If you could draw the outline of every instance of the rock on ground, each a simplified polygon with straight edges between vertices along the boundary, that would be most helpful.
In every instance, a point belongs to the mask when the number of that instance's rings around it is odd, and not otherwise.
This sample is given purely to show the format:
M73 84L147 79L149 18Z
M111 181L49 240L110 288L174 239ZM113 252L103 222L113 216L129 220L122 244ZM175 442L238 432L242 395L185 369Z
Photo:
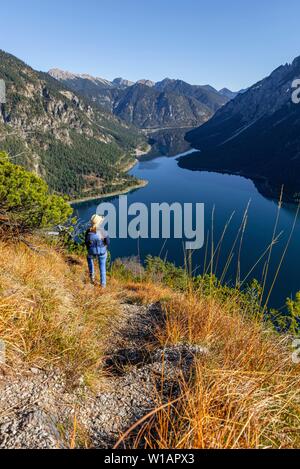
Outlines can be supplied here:
M124 432L159 405L179 395L180 391L180 379L190 373L196 357L205 356L208 352L204 347L181 344L160 349L156 339L156 329L164 326L164 315L159 304L144 306L125 304L123 308L123 313L114 329L113 346L108 347L103 366L106 376L106 385L104 389L95 394L82 386L72 391L68 390L64 375L57 370L40 370L34 368L24 373L0 380L0 448L68 448L72 445L95 448L112 448ZM75 421L83 434L74 439L72 433Z

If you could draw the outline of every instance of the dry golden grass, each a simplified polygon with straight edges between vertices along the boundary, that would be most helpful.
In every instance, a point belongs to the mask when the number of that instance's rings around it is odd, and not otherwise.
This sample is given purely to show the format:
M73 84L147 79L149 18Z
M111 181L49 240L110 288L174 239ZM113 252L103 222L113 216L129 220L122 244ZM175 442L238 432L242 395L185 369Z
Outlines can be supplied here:
M294 448L300 446L300 389L299 376L300 366L292 363L290 346L291 340L287 337L278 335L264 328L259 318L251 318L248 312L242 310L238 299L221 302L216 298L203 297L198 293L179 294L161 285L148 282L135 283L112 278L106 291L90 286L87 281L85 261L76 257L74 265L67 261L64 255L41 243L41 252L36 252L23 245L0 244L0 336L7 344L7 367L13 368L24 363L44 367L52 365L61 367L67 374L71 382L77 382L78 377L85 376L87 382L93 382L95 374L99 375L101 359L111 333L111 318L116 318L123 299L144 304L160 301L165 309L166 320L165 327L157 331L157 338L162 346L180 343L200 344L209 348L209 354L197 361L194 372L188 382L181 380L182 396L172 404L163 406L143 421L143 432L139 434L139 441L144 441L145 447L158 448Z
M127 301L142 304L148 304L167 301L174 297L175 293L169 288L162 285L158 283L156 284L149 282L144 282L138 283L130 281L124 281L116 280L112 279L113 285L118 285L123 296Z
M293 364L290 349L291 339L265 330L259 320L255 320L245 316L237 304L232 304L232 300L227 303L220 304L214 299L204 299L191 294L175 296L165 304L166 314L166 329L160 331L158 337L162 345L180 343L184 342L205 345L210 351L208 356L196 362L194 373L189 382L182 380L182 395L178 402L162 407L144 428L143 438L149 448L297 448L300 444L300 382L299 377L300 365Z
M42 367L53 365L61 367L72 381L84 375L86 379L92 378L100 363L108 332L110 319L119 312L119 304L114 295L109 289L104 292L89 285L86 275L86 267L79 258L74 266L68 263L62 254L44 245L40 246L40 252L35 252L24 245L0 244L0 337L6 342L6 366L14 367L23 362Z

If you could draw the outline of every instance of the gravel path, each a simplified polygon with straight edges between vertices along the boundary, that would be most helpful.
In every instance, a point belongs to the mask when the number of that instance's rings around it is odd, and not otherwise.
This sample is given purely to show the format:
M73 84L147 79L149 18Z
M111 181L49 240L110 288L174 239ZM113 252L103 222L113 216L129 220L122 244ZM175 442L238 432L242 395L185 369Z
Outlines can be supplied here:
M74 391L67 391L64 375L56 370L46 371L34 369L16 376L0 378L0 448L68 448L71 444L75 415L78 428L75 445L97 448L112 448L121 435L136 422L160 404L177 396L179 392L179 377L190 373L195 357L205 355L207 350L198 346L177 345L163 349L159 348L155 338L155 329L164 327L164 316L159 304L149 306L123 305L123 313L114 327L111 339L112 346L108 347L103 366L106 375L104 388L95 395L89 390L80 386Z

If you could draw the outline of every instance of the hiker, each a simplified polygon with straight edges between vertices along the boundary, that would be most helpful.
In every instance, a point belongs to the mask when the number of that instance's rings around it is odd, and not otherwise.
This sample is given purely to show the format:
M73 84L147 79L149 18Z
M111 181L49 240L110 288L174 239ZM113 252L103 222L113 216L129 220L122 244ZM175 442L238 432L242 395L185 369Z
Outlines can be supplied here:
M85 242L88 252L87 259L91 283L95 285L95 276L94 259L97 258L99 266L100 274L100 282L102 287L105 288L106 286L106 272L107 252L110 242L108 235L104 231L101 226L104 220L104 218L96 214L92 216L90 221L91 225L89 229L86 231L85 238Z

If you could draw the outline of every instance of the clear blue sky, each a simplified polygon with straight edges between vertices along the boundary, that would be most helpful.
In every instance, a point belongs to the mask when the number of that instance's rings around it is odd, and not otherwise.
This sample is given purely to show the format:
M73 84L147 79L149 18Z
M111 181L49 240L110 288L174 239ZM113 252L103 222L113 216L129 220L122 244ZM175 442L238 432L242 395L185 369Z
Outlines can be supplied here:
M226 86L232 89L239 89L250 85L267 75L280 64L291 61L294 57L300 55L300 0L97 0L10 0L0 4L0 19L1 23L0 48L17 56L35 68L46 71L50 68L56 67L75 72L88 73L110 79L120 76L133 80L147 78L157 81L166 77L179 78L195 84L210 84L218 88Z

